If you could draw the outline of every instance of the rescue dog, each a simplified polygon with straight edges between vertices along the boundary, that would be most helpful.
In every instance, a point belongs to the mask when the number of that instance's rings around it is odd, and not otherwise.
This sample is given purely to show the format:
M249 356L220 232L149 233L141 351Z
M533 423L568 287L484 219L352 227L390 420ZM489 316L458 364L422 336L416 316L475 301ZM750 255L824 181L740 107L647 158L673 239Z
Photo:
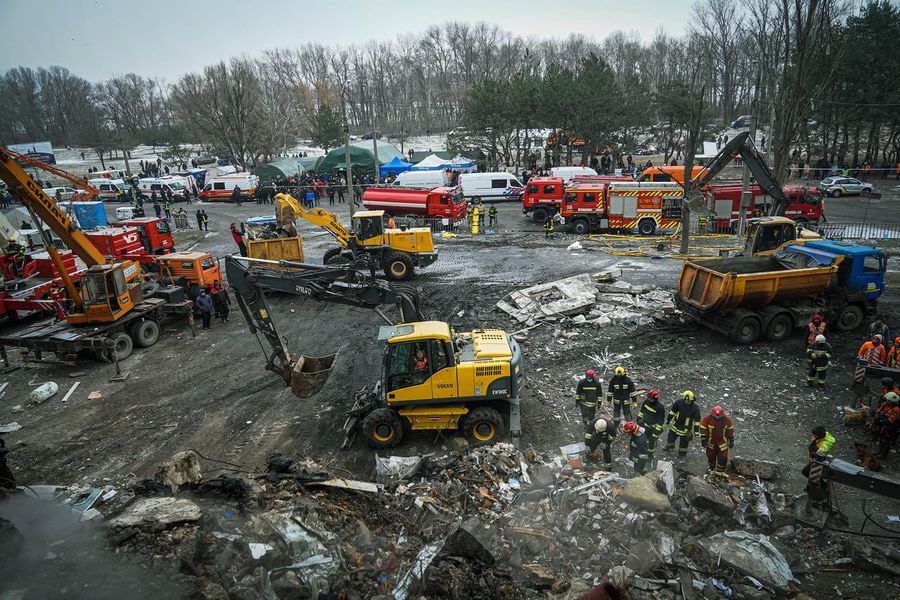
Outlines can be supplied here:
M857 409L850 406L842 406L843 414L843 421L844 425L851 425L865 422L869 410L866 408Z
M858 460L865 469L872 471L881 471L881 464L874 455L869 452L867 445L856 442L854 445L858 456Z

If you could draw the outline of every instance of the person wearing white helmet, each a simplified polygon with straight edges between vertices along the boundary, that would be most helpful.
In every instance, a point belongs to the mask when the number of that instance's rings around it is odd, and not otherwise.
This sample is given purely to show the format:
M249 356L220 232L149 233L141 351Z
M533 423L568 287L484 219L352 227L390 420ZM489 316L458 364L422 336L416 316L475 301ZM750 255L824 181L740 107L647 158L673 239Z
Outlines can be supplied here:
M824 387L826 375L828 370L831 357L833 352L832 347L826 340L825 335L819 334L816 337L814 342L807 347L807 355L809 359L809 369L807 375L806 382L809 387L813 387L816 383L820 387Z
M594 452L598 446L603 445L603 463L606 470L612 470L611 445L617 431L612 421L605 416L602 416L595 419L593 426L593 432L589 438L586 433L585 442L589 449L589 456L592 457Z

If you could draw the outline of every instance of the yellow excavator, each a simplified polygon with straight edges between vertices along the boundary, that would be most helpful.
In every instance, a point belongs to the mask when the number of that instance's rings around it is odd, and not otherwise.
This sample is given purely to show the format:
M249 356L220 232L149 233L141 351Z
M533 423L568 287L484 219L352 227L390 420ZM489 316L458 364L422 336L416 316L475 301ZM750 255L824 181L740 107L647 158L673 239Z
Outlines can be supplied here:
M226 277L252 333L263 335L271 348L266 368L278 374L299 398L308 398L323 389L337 355L318 357L291 356L284 338L278 332L266 296L267 292L282 292L316 300L380 310L381 305L396 305L400 312L399 323L380 327L377 339L385 343L380 382L358 391L344 426L346 436L341 447L347 447L357 431L361 431L367 443L376 449L398 446L407 430L461 430L471 443L489 443L498 440L507 428L514 440L520 433L520 397L524 378L521 351L517 342L505 331L488 329L455 333L447 322L424 320L414 291L374 278L365 261L335 265L318 265L230 256L225 258Z
M339 247L327 250L322 261L327 265L354 262L363 257L369 257L373 267L381 268L389 279L399 281L412 279L415 268L424 268L437 260L438 254L429 228L386 229L384 222L384 211L359 211L353 214L351 230L347 229L336 215L320 207L308 209L289 194L277 194L276 219L279 227L292 227L296 218L301 218L328 231L338 241Z

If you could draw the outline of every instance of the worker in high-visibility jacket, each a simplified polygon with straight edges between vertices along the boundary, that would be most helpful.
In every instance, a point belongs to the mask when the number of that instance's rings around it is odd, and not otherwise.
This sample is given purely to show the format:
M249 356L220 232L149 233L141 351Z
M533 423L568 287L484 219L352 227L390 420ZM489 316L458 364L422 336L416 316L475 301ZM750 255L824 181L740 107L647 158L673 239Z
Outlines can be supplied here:
M598 446L603 445L603 463L606 470L612 470L611 445L617 433L615 426L608 418L602 416L596 418L592 426L585 435L585 443L589 450L589 456L593 456L594 452Z
M724 476L728 460L729 450L734 447L734 428L731 418L725 414L724 409L720 406L714 406L712 411L701 419L700 428L700 434L707 456L709 471Z
M634 463L635 470L638 475L642 475L648 472L651 462L648 440L645 429L632 421L627 421L623 427L623 431L629 436L629 457Z
M900 337L895 337L891 346L888 350L886 355L885 366L889 368L896 369L900 368Z
M590 433L593 426L598 399L602 397L602 387L600 382L596 379L594 370L588 369L585 373L585 377L580 380L576 389L576 403L580 409L582 422L586 432L586 436Z
M637 408L637 403L635 385L631 378L627 376L625 368L621 366L617 366L614 370L614 375L608 384L606 401L612 403L613 409L614 424L617 428L621 420L620 416L623 415L626 421L632 420L632 407Z
M822 388L825 384L825 380L833 350L831 346L826 340L824 335L820 334L816 336L814 343L808 346L807 353L810 363L806 381L807 385L811 387L816 383Z
M667 421L670 425L667 439L666 450L674 450L677 440L678 444L678 457L686 456L691 438L700 434L700 426L701 416L699 408L696 403L694 392L687 390L682 393L681 398L675 401L669 410Z
M651 461L655 457L655 453L657 441L663 431L666 415L665 407L660 399L660 394L658 390L652 389L647 392L647 398L642 404L637 416L636 422L646 430L648 441L648 447L651 457Z

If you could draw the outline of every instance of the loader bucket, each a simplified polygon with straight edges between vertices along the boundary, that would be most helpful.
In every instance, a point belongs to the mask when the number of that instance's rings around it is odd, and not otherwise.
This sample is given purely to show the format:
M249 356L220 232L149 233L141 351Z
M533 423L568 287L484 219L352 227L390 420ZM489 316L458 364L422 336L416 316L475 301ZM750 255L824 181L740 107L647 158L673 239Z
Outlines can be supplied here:
M300 398L309 398L318 393L324 386L327 381L336 358L337 354L333 354L322 357L316 357L300 356L293 367L291 375L291 390L294 395Z

